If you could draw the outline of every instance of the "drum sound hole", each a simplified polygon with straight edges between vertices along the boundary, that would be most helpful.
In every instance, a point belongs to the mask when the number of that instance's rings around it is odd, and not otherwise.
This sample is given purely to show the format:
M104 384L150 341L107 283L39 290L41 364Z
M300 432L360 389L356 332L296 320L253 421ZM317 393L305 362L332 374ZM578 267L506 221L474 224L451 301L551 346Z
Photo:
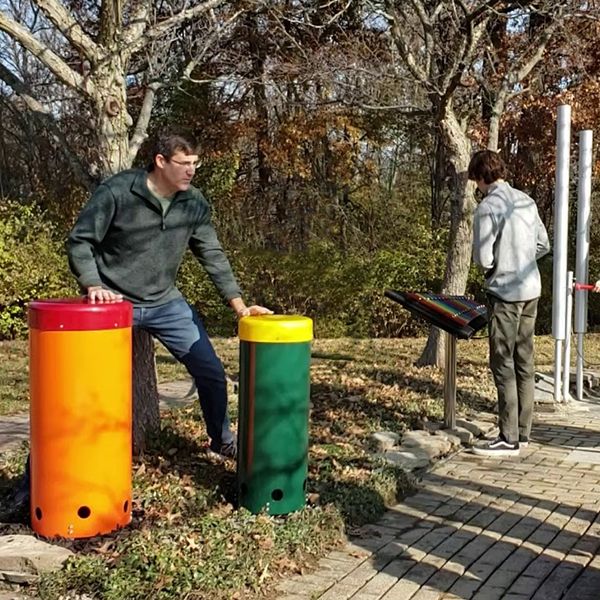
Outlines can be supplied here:
M91 512L90 508L86 506L82 506L78 509L77 513L79 517L83 519L87 519L90 516Z
M283 497L283 491L280 489L275 489L274 491L273 489L271 496L274 501L280 501Z

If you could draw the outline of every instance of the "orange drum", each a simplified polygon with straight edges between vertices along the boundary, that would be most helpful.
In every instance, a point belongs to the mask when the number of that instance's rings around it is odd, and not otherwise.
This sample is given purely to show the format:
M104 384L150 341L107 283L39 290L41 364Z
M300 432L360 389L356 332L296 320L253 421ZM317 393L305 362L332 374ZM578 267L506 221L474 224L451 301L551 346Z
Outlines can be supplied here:
M37 300L29 304L28 313L30 333L31 511L32 528L43 537L83 538L108 533L129 523L131 519L132 351L132 305L128 302L105 304L91 304L85 299Z

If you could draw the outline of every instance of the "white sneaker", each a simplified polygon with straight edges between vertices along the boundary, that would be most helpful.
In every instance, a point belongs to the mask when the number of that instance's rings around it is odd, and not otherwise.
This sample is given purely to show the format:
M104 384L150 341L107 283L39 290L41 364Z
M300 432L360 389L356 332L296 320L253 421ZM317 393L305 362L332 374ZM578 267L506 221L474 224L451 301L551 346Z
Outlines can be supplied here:
M477 455L484 456L519 456L520 446L519 442L513 443L506 442L501 436L491 441L486 442L480 446L475 446L472 448L472 452Z

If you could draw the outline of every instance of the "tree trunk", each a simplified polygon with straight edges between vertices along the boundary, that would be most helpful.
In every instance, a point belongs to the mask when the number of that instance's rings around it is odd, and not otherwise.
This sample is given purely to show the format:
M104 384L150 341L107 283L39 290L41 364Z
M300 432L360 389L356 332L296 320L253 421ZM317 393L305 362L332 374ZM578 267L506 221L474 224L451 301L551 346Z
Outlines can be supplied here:
M121 0L103 0L89 3L90 10L66 2L48 1L32 3L48 19L48 36L36 36L12 18L9 11L0 10L0 31L35 56L65 86L86 100L81 109L93 115L87 142L92 144L97 154L90 160L89 173L77 173L86 187L131 166L134 155L145 137L151 112L154 92L161 86L156 79L162 69L179 70L179 66L171 68L159 57L169 52L169 45L183 24L190 21L226 2L216 1L196 3L157 21L153 3L143 0L128 3ZM134 352L134 408L143 407L142 418L135 419L134 439L140 444L150 424L158 424L158 398L152 345L149 339ZM133 137L134 143L129 142L133 122L127 110L127 82L129 75L128 64L132 55L138 57L140 79L153 81L146 90L152 92L145 97ZM34 111L41 108L44 115L50 115L27 91L23 85L19 91L18 78L5 69L0 79L13 88L23 105ZM46 45L46 38L51 39L58 33L71 48L61 43L61 51L57 53ZM84 28L79 24L83 13L90 17L89 26ZM94 23L92 16L98 9L100 18ZM214 31L223 24L215 21ZM194 58L186 54L184 62ZM55 127L60 132L60 120ZM0 193L4 182L0 179ZM155 44L164 44L158 49ZM74 152L65 145L74 157Z
M123 78L124 66L116 60L107 65L102 70L94 79L97 91L94 101L97 118L97 132L99 143L99 161L98 168L103 175L110 175L131 167L131 159L129 149L129 132L133 122L127 110L126 88Z
M98 91L95 101L98 126L99 153L98 170L104 177L131 167L131 159L129 151L129 131L132 123L126 107L126 93L124 79L121 74L126 72L117 55L96 77L94 82ZM160 426L159 401L155 364L154 346L150 335L145 332L133 330L133 453L138 456L144 450L148 434L158 430Z
M264 81L265 73L266 49L264 45L264 40L258 29L257 18L255 14L250 14L248 20L250 29L248 41L250 53L252 57L252 75L253 79L252 88L257 121L256 130L256 143L258 180L259 190L262 194L268 188L271 176L271 171L266 153L269 141L269 118L267 93Z
M132 442L134 455L138 456L144 451L148 434L158 430L160 424L160 420L153 339L147 332L134 328L133 333L133 427Z
M463 294L466 288L471 258L473 213L475 205L474 194L474 184L468 181L468 167L471 151L471 143L466 133L461 126L452 107L448 106L440 122L441 138L445 146L444 153L451 169L453 181L449 248L447 255L445 274L442 287L442 293L450 295ZM443 368L445 356L444 337L437 328L432 328L425 349L416 364L421 365L434 365Z
M434 157L431 170L431 193L432 197L431 208L431 226L436 229L442 227L443 216L446 206L446 200L447 196L446 189L446 180L447 162L444 155L444 145L439 132L437 132L434 141L433 153Z
M491 108L491 113L489 121L489 129L487 149L497 153L499 144L499 138L501 119L504 112L508 96L508 94L503 88L498 94L492 107Z

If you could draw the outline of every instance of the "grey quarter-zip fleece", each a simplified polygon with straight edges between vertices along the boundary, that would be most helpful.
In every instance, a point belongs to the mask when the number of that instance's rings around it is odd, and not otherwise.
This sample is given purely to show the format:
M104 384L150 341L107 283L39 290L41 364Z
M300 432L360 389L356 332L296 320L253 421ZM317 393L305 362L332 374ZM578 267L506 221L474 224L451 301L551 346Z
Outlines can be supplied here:
M211 222L210 206L200 191L192 186L188 190L178 192L171 201L167 210L163 212L161 205L147 187L148 171L140 169L131 169L119 173L105 180L97 189L81 212L68 238L67 247L69 264L81 287L102 286L121 294L136 306L157 306L182 296L175 284L176 276L185 252L188 247L204 268L224 300L241 297L240 289Z
M475 211L474 222L473 259L485 272L485 285L487 292L507 302L529 301L541 295L541 283L537 260L549 252L550 246L547 232L541 220L534 200L524 193L512 187L504 181L497 181L490 185L484 198Z

